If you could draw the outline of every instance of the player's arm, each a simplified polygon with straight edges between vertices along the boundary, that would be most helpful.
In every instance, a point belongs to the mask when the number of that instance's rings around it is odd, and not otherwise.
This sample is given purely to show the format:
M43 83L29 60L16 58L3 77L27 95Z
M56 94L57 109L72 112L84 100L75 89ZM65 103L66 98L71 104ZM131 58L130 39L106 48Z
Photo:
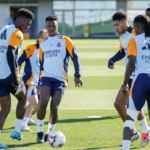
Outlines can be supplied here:
M15 52L17 50L13 47L9 45L8 47L7 54L6 52L8 64L10 68L12 74L13 80L13 85L19 85L19 82L17 76L16 67L16 65L15 62L16 64L15 59Z
M80 68L80 63L76 49L70 38L66 37L64 37L66 41L66 46L67 50L69 53L74 65L75 71L74 77L75 76L74 82L75 80L75 85L76 87L80 87L81 85L81 88L83 84L81 79Z
M30 46L28 46L23 52L21 56L20 56L18 60L18 64L19 74L20 72L22 63L28 59L28 58L32 56L33 52L32 51L34 50L30 49Z
M42 73L44 69L43 66L44 60L43 51L41 47L39 47L39 53L40 67L40 73L39 80L38 84L39 82L38 86L39 86L41 78Z
M129 57L128 63L126 69L124 80L123 86L123 90L122 91L124 95L127 95L128 93L128 82L131 75L135 68L136 56L137 50L136 52L136 47L135 38L133 38L129 40L128 49L128 59Z
M15 55L15 51L16 51L18 46L20 45L18 44L21 44L23 40L22 34L21 33L16 31L17 32L14 32L11 36L11 38L8 44L8 49L6 54L7 56L8 65L9 65L12 75L13 79L13 87L14 85L17 89L19 86L19 82L17 76L16 68Z
M115 62L120 60L124 58L125 57L125 53L123 47L121 51L120 49L113 57L109 59L108 64L108 68L113 69L115 68L114 65Z

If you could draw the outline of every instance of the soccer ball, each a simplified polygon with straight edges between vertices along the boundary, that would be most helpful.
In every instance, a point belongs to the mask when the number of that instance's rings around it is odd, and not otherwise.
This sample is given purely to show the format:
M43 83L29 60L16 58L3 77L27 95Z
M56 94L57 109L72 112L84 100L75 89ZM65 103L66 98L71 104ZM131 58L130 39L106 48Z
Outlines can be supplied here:
M50 145L51 146L55 148L59 148L63 146L65 142L65 137L63 133L59 131L54 131L50 133L48 137L48 142Z

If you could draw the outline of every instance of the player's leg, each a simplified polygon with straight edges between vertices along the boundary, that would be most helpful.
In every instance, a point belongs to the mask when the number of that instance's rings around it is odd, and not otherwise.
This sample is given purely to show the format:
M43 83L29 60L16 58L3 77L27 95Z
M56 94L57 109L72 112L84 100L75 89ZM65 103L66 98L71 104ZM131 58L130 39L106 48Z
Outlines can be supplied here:
M27 99L29 103L27 107L26 106L26 111L24 117L21 128L21 131L27 132L31 132L30 128L27 126L28 121L33 109L34 109L34 108L38 103L38 99L37 95L32 95L27 98Z
M34 108L30 116L28 121L28 125L37 125L33 119L32 119L35 114L37 111L40 104L39 95L38 98L38 103Z
M123 146L122 150L130 150L131 138L133 133L133 129L135 124L137 120L138 114L139 116L139 111L136 111L131 109L127 109L127 116L126 120L124 124L123 135L122 148Z
M20 133L22 123L26 108L26 89L23 83L24 82L21 82L19 87L14 94L12 91L12 95L13 93L16 98L17 98L18 102L16 109L16 123L14 132L11 134L11 137L14 139L20 140L22 139L21 132Z
M1 108L0 115L0 135L2 130L2 129L6 119L10 111L11 105L11 98L9 93L8 95L1 97L0 98L0 104ZM8 148L8 146L6 146L1 143L0 144L0 148Z
M147 100L148 112L149 118L149 122L150 120L150 93L148 93Z
M46 113L46 109L48 104L51 93L51 88L49 86L45 85L44 85L40 87L40 103L37 113L37 124L38 128L37 135L37 142L40 143L44 142L44 138L43 129L44 121Z
M48 130L44 138L44 141L47 142L47 138L49 134L53 131L58 120L58 108L63 96L63 93L59 91L54 91L56 92L53 92L52 98L50 106L50 110L51 110L49 118Z

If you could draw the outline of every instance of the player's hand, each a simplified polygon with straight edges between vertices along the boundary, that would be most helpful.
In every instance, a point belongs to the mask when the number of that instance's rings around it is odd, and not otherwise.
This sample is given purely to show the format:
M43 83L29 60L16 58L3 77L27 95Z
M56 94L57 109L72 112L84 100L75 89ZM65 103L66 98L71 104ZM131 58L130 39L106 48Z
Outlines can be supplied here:
M128 84L124 84L126 85L123 84L122 93L123 91L123 95L128 95L129 93L129 88Z
M40 94L40 85L38 85L37 89L37 93Z
M108 68L113 69L115 68L114 63L111 59L108 61Z
M75 78L74 81L75 81L75 85L76 87L80 87L81 86L82 88L83 82L82 84L81 78Z
M16 91L19 87L19 84L12 84L13 88L14 86Z

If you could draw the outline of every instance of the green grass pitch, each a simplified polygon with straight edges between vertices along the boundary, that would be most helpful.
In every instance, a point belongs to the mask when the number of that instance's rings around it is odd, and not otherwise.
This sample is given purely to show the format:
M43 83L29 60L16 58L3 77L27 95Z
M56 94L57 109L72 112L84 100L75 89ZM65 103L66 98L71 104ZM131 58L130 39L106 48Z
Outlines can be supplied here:
M125 70L124 63L123 59L115 64L116 68L113 70L108 69L107 65L108 59L114 55L119 49L119 40L109 39L104 40L100 39L88 39L86 40L73 40L74 43L77 49L81 64L81 72L83 84L83 88L76 88L74 84L74 71L73 64L70 59L69 72L69 82L59 109L59 120L57 124L55 129L63 132L66 138L66 144L60 149L67 150L121 150L122 148L120 145L122 141L123 123L120 118L113 106L117 93L123 82L123 78ZM4 127L0 136L0 143L8 145L10 150L42 150L53 149L48 143L38 144L36 141L37 126L30 126L32 132L28 133L22 132L23 140L19 141L10 139L10 135L14 129L16 117L15 116L15 110L17 102L13 95L12 98L11 111L5 123ZM131 144L131 149L149 150L150 145L144 148L140 148L140 139ZM47 130L49 112L49 108L48 106L44 127L44 131L46 134ZM22 50L27 46L31 44L34 44L36 40L25 40ZM137 122L136 125L137 130L141 133L141 128L139 122ZM145 106L144 109L147 120L148 120L147 110L147 106ZM102 118L88 118L88 116L102 116ZM21 76L22 75L24 66L22 66ZM36 121L36 114L33 119ZM149 126L150 124L149 120L148 122Z

